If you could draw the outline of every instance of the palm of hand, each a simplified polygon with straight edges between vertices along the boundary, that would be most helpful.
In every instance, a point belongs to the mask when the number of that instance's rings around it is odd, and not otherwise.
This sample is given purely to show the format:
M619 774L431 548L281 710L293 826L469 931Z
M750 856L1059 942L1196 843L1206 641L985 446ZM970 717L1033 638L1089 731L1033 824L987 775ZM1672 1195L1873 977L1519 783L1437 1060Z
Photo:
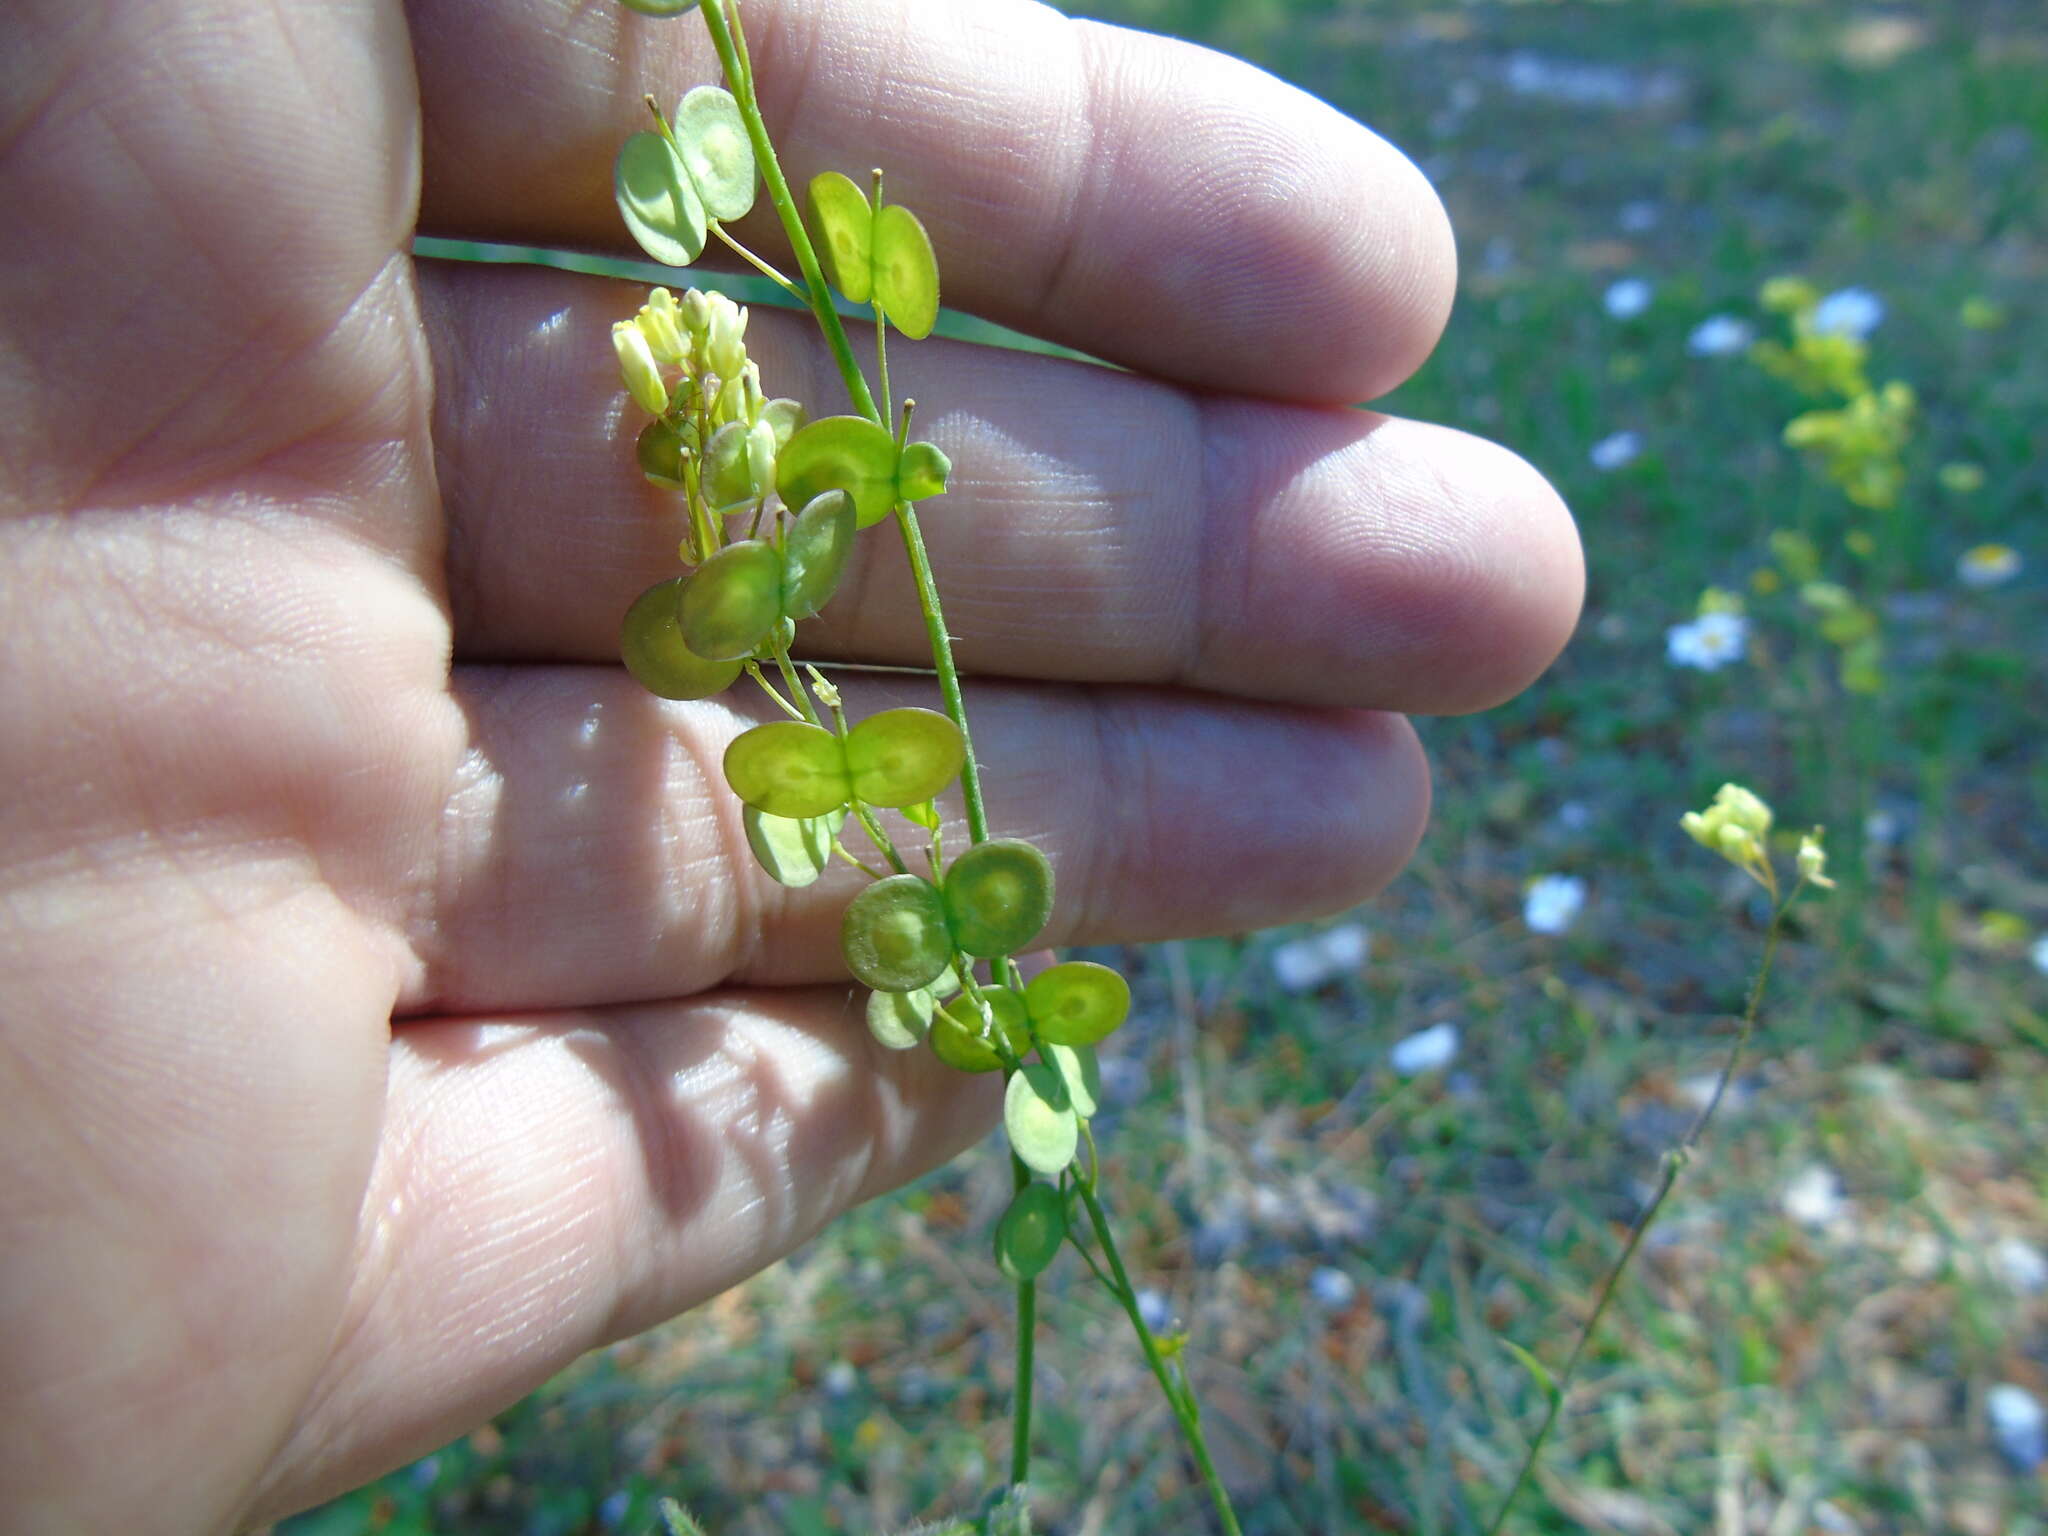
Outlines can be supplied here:
M461 6L353 6L113 5L103 19L37 0L13 17L0 200L38 216L0 239L0 391L0 635L0 997L1 1476L32 1528L207 1529L318 1497L456 1432L584 1349L736 1282L863 1195L893 1185L978 1135L992 1106L921 1055L873 1060L836 974L831 917L844 888L785 898L739 872L735 816L704 769L734 722L719 708L664 713L603 661L624 599L663 570L666 544L615 441L605 324L624 308L601 285L557 275L416 273L408 255L421 131L415 48L431 104L449 101L450 36L485 25ZM1575 555L1538 487L1508 468L1515 580L1364 574L1369 553L1316 537L1309 472L1386 477L1367 417L1225 401L1202 416L1164 387L1028 361L938 358L934 395L977 400L954 428L985 447L984 503L1026 505L1048 376L1065 392L1061 452L1112 510L1158 471L1116 461L1133 422L1263 507L1310 527L1220 582L1193 566L1147 595L1126 587L1158 547L1107 523L1070 582L1070 622L1008 612L1005 586L1072 553L1077 527L1042 508L972 547L989 572L955 614L985 670L1131 686L1098 695L990 686L985 758L1014 768L997 792L1069 861L1073 932L1100 939L1273 921L1357 899L1406 853L1426 792L1400 723L1323 705L1464 706L1512 689L1554 650L1576 601ZM1432 615L1329 639L1371 657L1349 681L1297 675L1295 638L1217 606L1315 564L1330 592L1296 616L1314 634L1377 579ZM565 239L601 224L603 156L634 96L603 79L602 109L566 88L527 168ZM891 661L915 654L917 620L877 559L865 615L822 645ZM1331 376L1308 394L1341 399L1410 366L1437 323L1419 299L1367 375ZM1260 366L1197 336L1180 363L1134 332L1104 349L1190 377ZM763 366L811 367L797 335L761 316ZM1286 792L1279 825L1236 804L1247 776ZM445 108L445 158L459 164L483 108ZM517 13L501 27L552 65L563 40ZM1477 611L1502 635L1485 657L1444 644ZM1073 794L1073 782L1151 783L1145 803ZM1158 823L1207 818L1185 846L1145 841ZM1101 294L1045 327L1105 325ZM1559 573L1546 592L1519 589L1532 559ZM1390 326L1359 296L1355 329ZM577 166L548 180L551 141ZM469 217L453 178L441 212Z

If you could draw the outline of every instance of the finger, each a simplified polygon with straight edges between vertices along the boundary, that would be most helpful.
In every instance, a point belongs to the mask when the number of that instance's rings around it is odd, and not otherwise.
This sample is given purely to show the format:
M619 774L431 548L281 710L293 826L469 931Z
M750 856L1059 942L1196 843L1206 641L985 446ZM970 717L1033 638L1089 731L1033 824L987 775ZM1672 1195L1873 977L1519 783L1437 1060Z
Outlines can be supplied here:
M1381 394L1418 366L1439 334L1451 300L1455 257L1443 211L1418 171L1391 146L1328 107L1242 63L1178 42L1079 21L1023 0L831 0L801 4L760 0L745 9L763 110L793 186L822 170L887 169L890 198L916 209L931 231L951 304L1143 370L1210 387L1343 404ZM700 21L655 26L616 7L551 0L414 0L412 10L425 118L423 227L445 234L623 248L608 176L620 140L646 124L642 93L666 99L716 73ZM780 247L771 214L760 206L741 228L748 241Z
M725 1289L789 1252L844 1210L930 1169L987 1132L998 1104L991 1081L948 1070L926 1051L888 1052L874 1046L847 988L731 993L634 1009L500 1021L484 1018L411 1024L394 1037L381 1148L368 1187L337 1346L270 1473L256 1513L272 1517L351 1486L438 1445L507 1405L588 1349L648 1327Z
M1462 433L1361 413L1193 394L1121 373L1008 352L933 342L896 350L895 377L920 403L916 424L953 457L954 487L922 517L962 664L972 670L1071 680L1177 683L1238 695L1438 713L1482 707L1520 690L1548 664L1572 632L1583 582L1571 518L1543 479L1515 456ZM634 465L631 438L642 419L621 391L606 328L635 304L635 289L563 273L427 266L422 289L438 380L436 432L458 650L477 659L613 659L619 615L645 585L676 573L677 497L649 488ZM892 526L866 532L844 590L801 640L815 654L898 664L928 663L926 634ZM747 338L770 392L829 399L828 367L801 317L755 307Z
M614 668L459 669L457 692L472 729L471 747L436 825L443 857L410 936L418 966L399 1006L408 1015L594 1005L675 996L732 981L779 984L843 979L837 928L848 897L866 881L849 866L800 891L777 886L756 866L720 766L726 743L753 720L735 711L749 699L665 707ZM1056 690L988 685L971 690L969 706L995 831L1038 841L1057 871L1056 902L1043 944L1125 941L1252 928L1326 913L1357 903L1390 879L1415 846L1428 806L1427 772L1410 729L1397 717L1222 703L1152 690ZM894 703L937 704L934 692L841 677L854 718ZM922 862L905 823L888 814L910 857ZM944 833L949 850L966 845L957 814Z

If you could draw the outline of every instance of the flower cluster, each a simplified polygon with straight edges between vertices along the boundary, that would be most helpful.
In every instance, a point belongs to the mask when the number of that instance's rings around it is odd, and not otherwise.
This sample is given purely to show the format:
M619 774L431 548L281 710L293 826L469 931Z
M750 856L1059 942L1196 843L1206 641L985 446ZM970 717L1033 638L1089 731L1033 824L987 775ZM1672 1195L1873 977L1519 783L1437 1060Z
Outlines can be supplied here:
M1731 782L1722 784L1706 811L1689 811L1680 818L1680 826L1691 838L1748 874L1775 897L1779 886L1769 857L1768 840L1775 819L1771 807L1747 787ZM1835 882L1826 874L1826 858L1820 827L1802 835L1794 860L1801 883L1831 889Z

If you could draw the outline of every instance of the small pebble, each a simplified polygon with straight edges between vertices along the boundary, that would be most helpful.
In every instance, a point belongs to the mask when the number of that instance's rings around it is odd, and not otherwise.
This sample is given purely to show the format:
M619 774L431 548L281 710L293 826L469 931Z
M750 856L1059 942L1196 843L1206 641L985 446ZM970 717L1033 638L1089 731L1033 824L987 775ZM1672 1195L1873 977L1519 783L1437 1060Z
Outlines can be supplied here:
M1788 1183L1781 1197L1781 1208L1788 1217L1803 1226L1816 1230L1829 1226L1842 1216L1847 1206L1839 1176L1831 1168L1815 1163L1802 1168Z

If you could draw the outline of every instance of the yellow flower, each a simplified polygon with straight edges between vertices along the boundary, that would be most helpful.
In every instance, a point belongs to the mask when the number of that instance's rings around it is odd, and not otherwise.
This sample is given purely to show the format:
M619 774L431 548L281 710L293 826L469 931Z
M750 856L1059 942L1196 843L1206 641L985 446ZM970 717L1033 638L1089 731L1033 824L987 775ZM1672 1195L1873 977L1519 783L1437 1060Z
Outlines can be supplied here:
M1694 840L1752 876L1768 889L1775 890L1764 843L1774 819L1770 807L1746 787L1731 782L1721 785L1711 805L1704 812L1688 812L1680 819L1681 828Z
M1826 855L1821 841L1823 829L1817 827L1803 835L1796 856L1797 868L1803 880L1824 889L1834 889L1835 881L1826 874Z

